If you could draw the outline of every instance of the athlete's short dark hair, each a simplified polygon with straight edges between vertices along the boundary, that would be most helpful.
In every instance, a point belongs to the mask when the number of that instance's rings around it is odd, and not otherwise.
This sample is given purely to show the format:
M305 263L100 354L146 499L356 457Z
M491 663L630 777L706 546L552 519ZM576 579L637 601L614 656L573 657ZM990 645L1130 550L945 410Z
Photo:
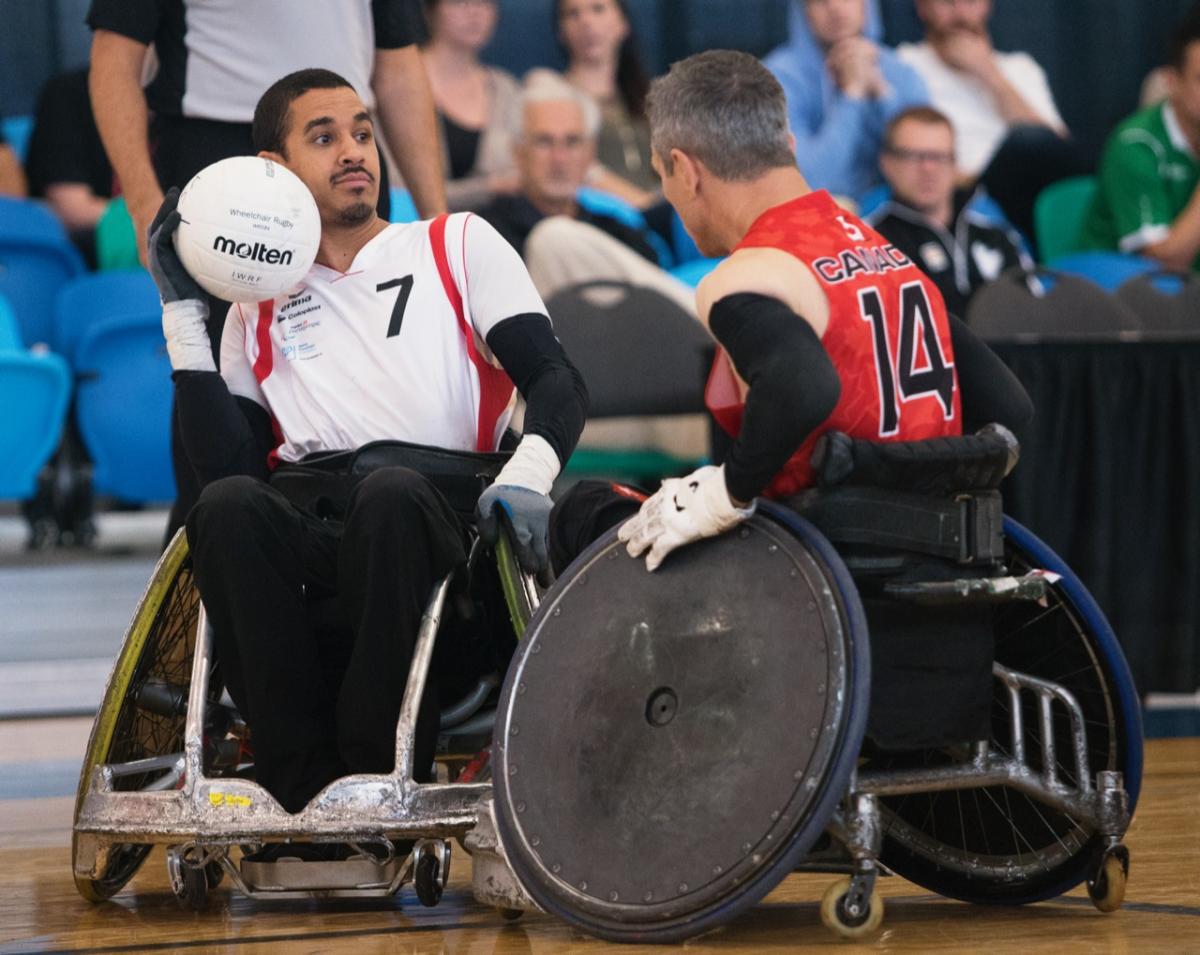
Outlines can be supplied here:
M285 154L284 143L289 131L290 109L292 103L306 92L315 89L354 88L345 78L330 70L315 68L308 68L291 73L276 81L260 98L255 109L252 126L252 141L255 152L265 151Z
M777 167L795 167L796 161L789 139L786 97L778 81L756 58L746 53L717 50L696 54L674 64L667 75L652 82L646 108L652 130L652 147L667 173L672 171L671 149L678 149L698 160L722 180L750 181Z
M1200 42L1200 3L1196 3L1178 24L1171 36L1168 47L1168 55L1167 64L1177 70L1183 70L1186 60L1188 47L1195 42Z

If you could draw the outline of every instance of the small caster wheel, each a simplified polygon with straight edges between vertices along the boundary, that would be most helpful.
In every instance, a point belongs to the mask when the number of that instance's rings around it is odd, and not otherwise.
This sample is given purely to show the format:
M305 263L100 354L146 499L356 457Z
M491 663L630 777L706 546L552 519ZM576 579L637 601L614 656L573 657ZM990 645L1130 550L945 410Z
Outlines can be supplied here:
M883 901L877 890L873 889L864 904L859 905L859 911L851 911L850 893L851 879L845 878L830 885L823 896L820 908L821 921L829 929L843 938L858 939L868 937L877 931L882 922L884 911Z
M216 889L221 883L224 877L224 872L223 868L219 862L210 862L204 868L205 879L208 890Z
M520 919L524 914L524 910L503 907L499 907L497 910L501 917L506 922L514 922Z
M192 911L200 911L205 908L209 886L205 871L186 864L180 851L174 847L167 851L167 868L170 888L182 907Z
M1122 845L1118 845L1105 850L1101 855L1097 865L1087 881L1087 888L1090 899L1099 911L1107 913L1114 912L1120 908L1124 900L1129 866L1129 851Z
M418 857L414 872L414 888L419 901L426 907L436 906L441 900L444 887L441 876L439 860L433 851L424 851Z

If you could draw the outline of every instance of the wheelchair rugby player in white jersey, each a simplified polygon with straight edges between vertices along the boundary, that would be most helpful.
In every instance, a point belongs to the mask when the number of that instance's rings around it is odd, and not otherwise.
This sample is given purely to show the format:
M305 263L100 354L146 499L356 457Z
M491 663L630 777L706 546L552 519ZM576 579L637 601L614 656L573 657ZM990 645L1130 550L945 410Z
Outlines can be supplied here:
M396 726L423 609L434 585L467 559L473 523L486 543L495 543L503 517L523 571L544 571L551 484L574 447L586 417L586 389L555 337L543 304L515 251L482 219L464 214L392 226L375 215L380 163L368 110L346 80L328 71L311 69L285 76L262 96L253 122L256 149L301 177L316 199L323 229L317 259L299 291L256 306L233 305L226 319L219 372L214 365L205 328L205 297L177 259L171 237L180 220L175 189L168 195L150 232L150 267L163 299L163 319L187 454L205 490L186 522L195 578L212 630L220 676L251 732L256 780L289 813L299 813L332 782L349 774L390 774L396 759ZM335 452L356 452L355 478L338 477L333 494L286 495L288 474ZM495 478L476 500L460 501L422 470L428 457L437 471L447 459L451 451ZM413 745L414 779L430 779L440 711L436 683L430 679L420 705ZM343 845L296 844L268 842L250 857L270 864L280 858L344 859L355 851ZM346 624L336 641L318 634L309 616L313 597L333 599ZM506 462L493 468L518 392L527 403L523 437Z

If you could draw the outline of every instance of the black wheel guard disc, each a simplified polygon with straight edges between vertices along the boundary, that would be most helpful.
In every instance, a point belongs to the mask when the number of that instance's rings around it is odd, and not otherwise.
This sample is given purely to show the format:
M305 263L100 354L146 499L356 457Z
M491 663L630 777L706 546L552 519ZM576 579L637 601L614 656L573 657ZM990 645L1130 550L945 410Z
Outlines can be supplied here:
M758 516L729 535L677 550L653 575L627 554L612 530L579 559L544 597L510 667L496 718L496 811L511 863L539 905L598 934L617 938L684 937L669 926L709 927L731 917L775 886L825 827L834 802L827 798L830 768L842 741L847 696L846 630L827 573L801 542L777 524Z

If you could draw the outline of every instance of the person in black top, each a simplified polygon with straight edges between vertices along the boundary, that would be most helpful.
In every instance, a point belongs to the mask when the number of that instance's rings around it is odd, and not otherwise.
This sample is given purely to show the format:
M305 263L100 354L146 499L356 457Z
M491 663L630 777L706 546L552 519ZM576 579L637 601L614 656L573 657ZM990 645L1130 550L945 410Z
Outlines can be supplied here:
M971 299L980 288L1014 265L1032 269L1034 265L1015 230L1002 221L982 214L973 204L981 192L955 188L955 133L946 115L928 107L916 107L898 114L886 130L880 167L892 191L892 198L863 218L913 260L938 285L950 313L964 318Z
M81 69L52 77L45 85L39 96L26 164L30 195L46 200L90 265L95 266L95 227L114 193L114 174L96 127L89 96L87 69Z
M593 101L560 79L546 76L530 84L522 95L522 126L514 149L521 187L515 195L498 197L478 212L523 256L539 292L547 299L562 288L587 281L605 279L654 288L694 314L692 290L665 271L645 231L614 217L582 208L576 197L594 160L599 114Z

